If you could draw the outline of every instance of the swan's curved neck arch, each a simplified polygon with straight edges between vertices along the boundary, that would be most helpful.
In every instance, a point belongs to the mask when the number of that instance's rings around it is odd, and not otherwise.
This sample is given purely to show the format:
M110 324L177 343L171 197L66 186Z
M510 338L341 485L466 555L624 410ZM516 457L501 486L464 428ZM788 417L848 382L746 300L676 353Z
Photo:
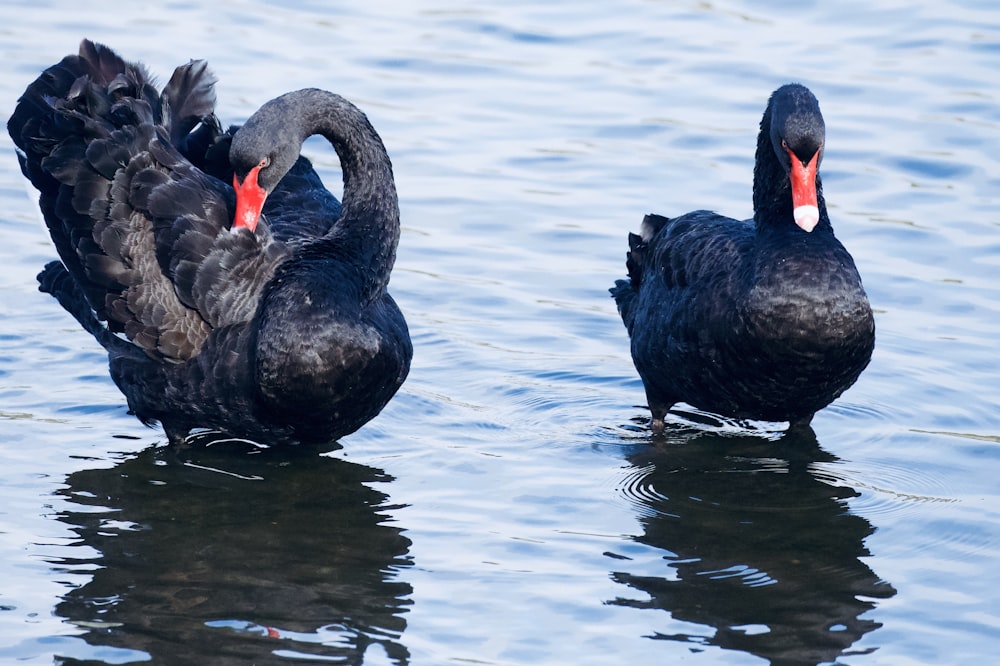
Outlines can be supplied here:
M340 159L344 182L341 218L320 244L364 267L369 274L385 283L394 262L399 235L399 210L391 162L381 139L362 112L343 97L320 89L304 89L280 96L264 104L234 136L229 156L237 173L255 165L266 156L271 167L260 172L260 184L269 193L297 160L303 142L311 135L322 135L332 144Z

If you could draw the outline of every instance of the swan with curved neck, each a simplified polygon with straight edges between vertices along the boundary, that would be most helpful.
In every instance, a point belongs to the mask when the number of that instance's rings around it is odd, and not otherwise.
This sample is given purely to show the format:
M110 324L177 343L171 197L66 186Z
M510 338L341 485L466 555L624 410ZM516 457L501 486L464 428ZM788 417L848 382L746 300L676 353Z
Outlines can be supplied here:
M263 104L233 136L228 153L237 200L232 229L245 228L255 230L268 197L298 160L303 142L312 135L321 135L329 141L340 158L344 186L339 220L332 230L336 245L330 248L332 257L350 257L365 268L364 275L376 282L369 287L369 296L387 283L393 265L400 232L398 203L390 159L379 136L361 111L341 96L318 89L304 89L282 95Z
M310 136L320 134L332 144L341 159L345 186L343 206L348 207L364 203L375 204L380 208L393 207L385 214L398 216L395 206L395 190L390 162L380 138L361 111L341 96L318 89L305 89L285 94L267 102L247 120L233 138L229 155L234 174L233 183L238 197L234 225L254 230L267 197L272 192L298 159L302 143Z
M380 138L361 111L340 96L314 88L292 92L266 103L239 129L224 134L214 114L214 78L198 60L178 68L162 92L154 89L143 65L127 63L107 48L85 40L78 56L68 56L28 86L8 124L26 175L40 192L41 207L61 261L49 264L39 276L42 291L49 291L109 352L111 374L140 420L161 422L172 442L182 441L191 430L206 429L265 443L329 442L351 433L376 416L401 386L409 370L412 348L404 317L386 290L399 238L399 213L391 163ZM340 157L344 182L342 205L324 186L308 161L299 155L303 141L312 134L325 135Z

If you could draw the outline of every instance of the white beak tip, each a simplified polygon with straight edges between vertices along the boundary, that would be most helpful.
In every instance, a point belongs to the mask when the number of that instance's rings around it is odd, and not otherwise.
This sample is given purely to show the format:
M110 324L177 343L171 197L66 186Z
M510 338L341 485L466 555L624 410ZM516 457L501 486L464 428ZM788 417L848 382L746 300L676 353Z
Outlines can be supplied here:
M817 206L809 205L803 205L795 208L793 212L793 217L796 224L806 232L811 232L818 222L819 218L819 211Z

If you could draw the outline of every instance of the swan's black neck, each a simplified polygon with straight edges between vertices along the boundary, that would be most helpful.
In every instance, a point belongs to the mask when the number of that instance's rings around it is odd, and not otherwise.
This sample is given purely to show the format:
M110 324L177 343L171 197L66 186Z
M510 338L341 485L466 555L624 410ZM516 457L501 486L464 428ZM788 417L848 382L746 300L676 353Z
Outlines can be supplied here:
M791 183L789 175L790 159L782 145L782 141L787 141L788 145L799 152L807 152L811 149L821 150L825 137L825 129L817 101L808 89L798 84L789 84L778 89L772 94L761 121L757 144L753 188L754 220L758 231L767 228L782 228L791 231L795 229ZM815 182L820 221L811 233L832 231L823 194L821 180L818 169ZM798 149L802 145L811 147L804 151ZM806 159L812 156L803 154Z
M318 134L330 141L339 156L344 182L341 218L325 238L315 242L311 256L322 256L324 248L329 250L329 255L356 264L373 284L369 286L377 291L384 289L394 262L399 236L399 209L390 159L380 138L365 116L357 107L338 95L318 89L305 89L280 96L262 106L234 136L229 156L235 171L240 177L266 157L271 164L260 172L259 183L270 193L296 161L306 138Z

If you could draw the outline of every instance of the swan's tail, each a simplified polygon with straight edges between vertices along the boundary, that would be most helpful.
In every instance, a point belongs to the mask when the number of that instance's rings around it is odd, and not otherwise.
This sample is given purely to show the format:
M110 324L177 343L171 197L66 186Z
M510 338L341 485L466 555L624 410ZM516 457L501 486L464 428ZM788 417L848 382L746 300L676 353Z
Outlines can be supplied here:
M81 286L70 274L60 261L51 261L38 275L39 291L52 295L66 311L112 355L132 357L146 361L146 355L139 348L114 334L99 320L91 307Z
M628 237L629 247L626 257L626 266L629 279L616 281L615 286L609 290L617 304L619 312L627 329L631 335L634 323L634 310L645 268L647 250L649 242L663 226L669 222L668 218L658 215L650 214L645 216L641 228L641 235L630 233Z
M634 306L637 296L637 294L633 288L631 282L627 280L617 280L614 287L608 289L616 303L620 315L630 335L633 327L634 317Z

